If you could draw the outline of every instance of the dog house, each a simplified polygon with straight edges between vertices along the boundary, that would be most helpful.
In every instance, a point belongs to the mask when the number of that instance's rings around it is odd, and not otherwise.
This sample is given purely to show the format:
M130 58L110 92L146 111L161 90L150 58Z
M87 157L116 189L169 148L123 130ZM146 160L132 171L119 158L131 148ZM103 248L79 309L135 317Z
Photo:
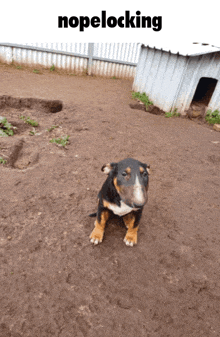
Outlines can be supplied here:
M172 48L165 46L160 49L147 45L142 45L135 78L133 84L133 90L141 93L145 92L153 103L161 109L166 112L176 109L179 113L183 114L188 110L192 103L202 103L208 109L214 110L218 109L220 112L220 48L206 44L194 43L189 45L172 46Z

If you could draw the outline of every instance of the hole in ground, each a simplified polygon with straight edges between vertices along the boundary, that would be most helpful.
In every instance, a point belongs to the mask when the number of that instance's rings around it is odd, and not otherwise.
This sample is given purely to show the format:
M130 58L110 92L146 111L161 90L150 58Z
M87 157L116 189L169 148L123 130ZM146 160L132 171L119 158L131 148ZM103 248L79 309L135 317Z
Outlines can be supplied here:
M42 111L47 112L55 113L60 111L63 109L63 105L62 101L58 100L47 100L35 98L19 98L6 95L2 95L4 96L0 96L0 109L4 109L8 107L14 108L17 109L24 109L22 108L34 109Z

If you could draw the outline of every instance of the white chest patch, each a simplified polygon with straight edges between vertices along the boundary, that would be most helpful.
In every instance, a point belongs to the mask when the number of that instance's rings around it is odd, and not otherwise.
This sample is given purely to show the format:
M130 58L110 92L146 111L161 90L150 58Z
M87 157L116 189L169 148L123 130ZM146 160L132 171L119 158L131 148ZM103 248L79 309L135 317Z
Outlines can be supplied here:
M127 205L122 201L119 203L121 203L120 207L116 205L109 203L108 207L112 212L113 210L113 213L119 216L123 216L133 211L139 210L137 208L133 208Z

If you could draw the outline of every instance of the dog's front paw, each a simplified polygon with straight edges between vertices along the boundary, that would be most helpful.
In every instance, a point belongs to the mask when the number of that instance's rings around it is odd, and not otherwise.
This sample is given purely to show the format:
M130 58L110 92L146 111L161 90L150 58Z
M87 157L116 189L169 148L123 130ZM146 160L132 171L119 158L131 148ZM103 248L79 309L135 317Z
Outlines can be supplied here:
M124 239L125 244L128 246L134 246L132 245L137 244L137 232L133 232L135 233L127 233Z
M94 228L94 229L91 234L90 237L90 242L94 244L94 245L98 245L97 244L102 242L104 233L104 230L102 230L98 228Z

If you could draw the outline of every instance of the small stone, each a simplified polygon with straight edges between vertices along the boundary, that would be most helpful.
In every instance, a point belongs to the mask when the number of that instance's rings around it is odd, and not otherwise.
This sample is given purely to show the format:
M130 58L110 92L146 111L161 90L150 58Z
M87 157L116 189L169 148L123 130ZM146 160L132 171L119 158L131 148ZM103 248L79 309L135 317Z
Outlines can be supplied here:
M192 110L191 117L194 117L195 118L200 116L201 112L201 110Z
M214 130L219 131L220 131L220 124L214 124L213 127Z
M13 238L10 236L8 236L7 239L10 240Z

